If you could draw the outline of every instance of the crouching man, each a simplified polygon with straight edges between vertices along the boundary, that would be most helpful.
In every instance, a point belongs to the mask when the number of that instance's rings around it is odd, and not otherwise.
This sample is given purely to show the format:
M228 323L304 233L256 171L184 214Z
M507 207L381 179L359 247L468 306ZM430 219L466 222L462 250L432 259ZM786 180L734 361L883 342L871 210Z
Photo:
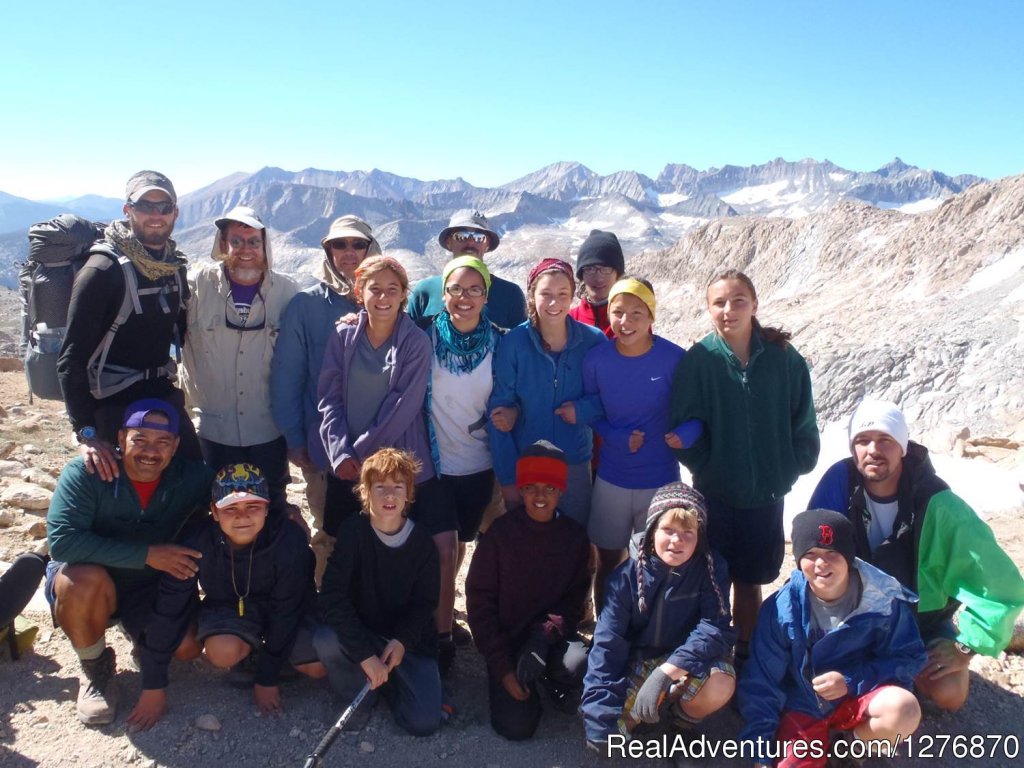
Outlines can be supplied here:
M52 559L47 568L46 591L57 624L64 630L82 664L77 705L78 718L86 725L109 724L115 717L117 697L113 679L116 668L114 650L105 645L105 631L116 622L134 642L138 640L147 622L161 572L180 578L190 578L198 569L199 552L173 543L188 518L208 503L211 475L204 463L185 460L175 455L179 445L179 415L174 405L159 399L142 399L128 405L118 437L118 471L109 482L88 470L82 457L71 459L59 478L47 516L48 538Z

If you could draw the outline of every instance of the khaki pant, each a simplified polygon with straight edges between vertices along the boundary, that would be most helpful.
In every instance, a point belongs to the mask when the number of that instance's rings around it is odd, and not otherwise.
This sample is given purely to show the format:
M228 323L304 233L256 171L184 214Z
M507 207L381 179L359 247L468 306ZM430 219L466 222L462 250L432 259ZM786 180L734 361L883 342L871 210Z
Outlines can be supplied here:
M305 493L311 516L313 520L313 533L310 544L315 556L315 579L318 589L321 583L326 564L335 546L335 539L323 532L323 523L327 481L325 471L301 469L306 485Z

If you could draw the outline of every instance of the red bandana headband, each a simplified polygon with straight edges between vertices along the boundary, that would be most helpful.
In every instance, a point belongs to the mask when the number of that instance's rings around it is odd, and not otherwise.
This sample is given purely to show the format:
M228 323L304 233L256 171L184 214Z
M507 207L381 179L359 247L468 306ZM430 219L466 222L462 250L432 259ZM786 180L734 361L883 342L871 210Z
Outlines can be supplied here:
M547 485L553 486L564 492L567 487L567 464L562 460L545 456L524 456L516 462L516 483L517 487L534 484Z
M528 290L531 289L535 281L541 273L550 271L559 272L565 275L569 280L571 284L573 293L576 290L574 270L571 265L563 260L555 258L545 258L532 268L528 276Z

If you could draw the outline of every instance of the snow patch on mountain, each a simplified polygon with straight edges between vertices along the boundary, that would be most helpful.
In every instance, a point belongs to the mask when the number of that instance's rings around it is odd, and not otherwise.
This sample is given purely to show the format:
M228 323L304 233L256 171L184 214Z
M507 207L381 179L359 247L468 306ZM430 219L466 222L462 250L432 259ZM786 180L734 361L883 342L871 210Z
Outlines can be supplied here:
M993 263L981 269L970 278L964 287L965 293L972 293L989 289L998 284L1015 277L1024 282L1024 246L1000 258Z

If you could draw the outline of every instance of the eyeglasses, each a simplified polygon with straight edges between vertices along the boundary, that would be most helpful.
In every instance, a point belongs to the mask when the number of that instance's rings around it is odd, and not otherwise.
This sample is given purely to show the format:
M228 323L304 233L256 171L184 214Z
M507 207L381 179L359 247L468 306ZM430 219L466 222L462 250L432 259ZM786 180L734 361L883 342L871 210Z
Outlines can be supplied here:
M458 284L453 284L445 287L445 290L451 297L458 298L465 295L471 298L480 298L486 295L486 289L482 286L476 285L465 287Z
M599 275L603 277L608 277L615 273L615 269L609 266L593 265L589 265L582 268L581 273L584 276L595 276Z
M228 244L231 249L240 249L245 246L251 249L256 249L261 247L264 241L262 237L256 236L246 238L242 238L238 236L233 236L228 239Z
M489 239L486 233L474 230L459 230L449 235L457 242L466 242L471 240L477 243L483 243Z
M157 214L166 216L173 213L175 206L173 202L169 201L163 201L155 202L142 199L134 203L129 203L129 206L138 212L144 214Z
M341 250L346 250L350 249L360 251L366 250L370 247L370 242L366 240L353 238L354 239L340 239L331 241L329 244L332 249Z

